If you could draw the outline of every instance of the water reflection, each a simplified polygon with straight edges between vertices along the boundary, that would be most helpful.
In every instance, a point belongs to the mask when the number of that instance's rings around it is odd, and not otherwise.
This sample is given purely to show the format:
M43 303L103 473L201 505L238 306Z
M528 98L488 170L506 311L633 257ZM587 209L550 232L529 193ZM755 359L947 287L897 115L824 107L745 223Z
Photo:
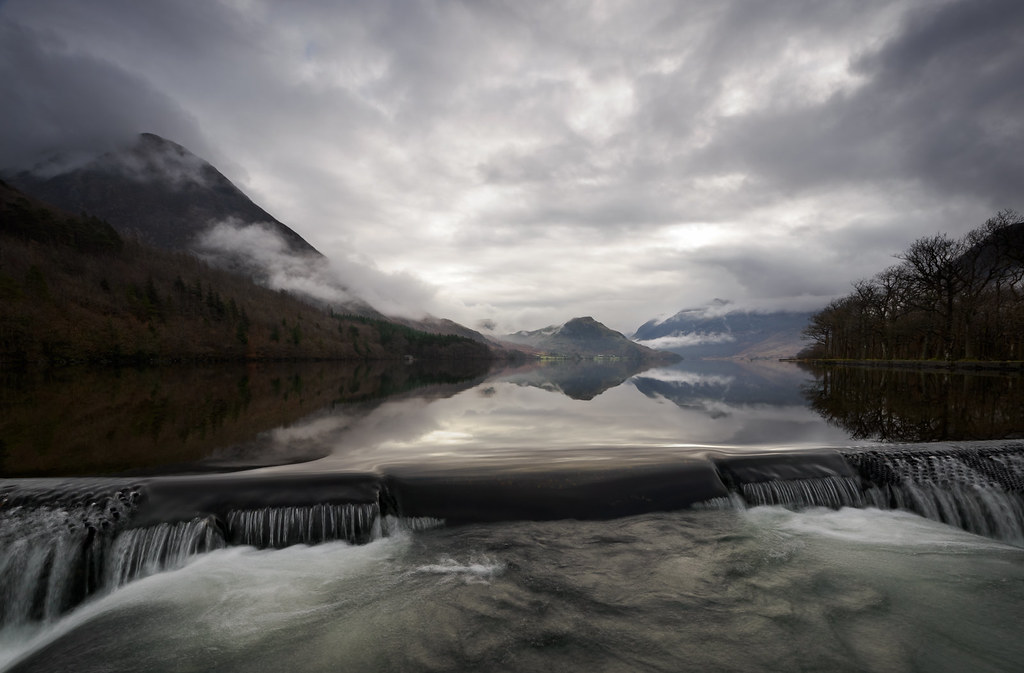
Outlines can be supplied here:
M551 360L534 362L517 368L506 370L492 378L525 386L533 386L554 392L558 392L577 400L590 400L610 389L620 385L632 376L644 370L645 366L631 360L610 360L590 360L568 361Z
M290 425L321 410L355 404L370 407L388 397L417 387L427 395L445 394L477 383L485 372L458 366L400 366L384 363L271 363L255 365L226 365L141 369L65 369L42 372L4 372L0 379L0 477L91 475L146 471L193 471L197 469L226 469L307 460L327 454L330 449L307 442L274 443L271 451L261 437L265 432L286 432Z
M682 407L702 409L712 415L723 413L722 409L737 406L764 405L778 407L805 407L800 387L810 381L808 374L790 363L769 361L688 361L672 367L651 370L636 377L633 382L641 392L652 398L663 397Z
M849 445L846 433L828 425L806 405L799 391L812 377L789 363L754 364L686 362L645 371L591 396L597 388L574 387L569 381L580 365L555 365L497 373L477 386L442 399L428 400L414 397L387 401L361 416L328 410L289 430L330 447L330 456L296 469L361 470L412 463L421 467L481 464L508 470L561 462L659 460L713 449L742 451L752 447L771 448ZM590 381L610 381L622 375L616 363L590 363L585 369ZM587 389L587 399L571 396Z
M662 460L703 451L847 446L855 442L969 440L1024 436L1024 396L1019 377L843 368L809 371L789 363L687 362L638 372L628 362L543 362L496 372L409 366L324 363L79 372L70 369L47 376L5 376L0 387L0 476L59 476L243 469L362 471L399 464L419 466L482 463L505 470L570 461Z
M1024 437L1024 382L1018 374L952 372L836 366L810 369L815 377L813 384L805 387L804 394L810 406L831 424L846 431L853 439L892 442L960 441L1019 438Z

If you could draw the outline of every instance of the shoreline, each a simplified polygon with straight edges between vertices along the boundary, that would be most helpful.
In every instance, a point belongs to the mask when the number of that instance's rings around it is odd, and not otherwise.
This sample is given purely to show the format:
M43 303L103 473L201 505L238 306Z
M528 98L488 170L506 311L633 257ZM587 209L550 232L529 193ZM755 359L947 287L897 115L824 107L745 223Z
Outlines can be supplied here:
M893 360L817 359L782 358L779 361L820 366L830 366L835 365L864 367L886 369L926 370L939 371L967 371L972 372L987 371L1024 373L1024 361L987 361L965 360L948 361L928 360Z

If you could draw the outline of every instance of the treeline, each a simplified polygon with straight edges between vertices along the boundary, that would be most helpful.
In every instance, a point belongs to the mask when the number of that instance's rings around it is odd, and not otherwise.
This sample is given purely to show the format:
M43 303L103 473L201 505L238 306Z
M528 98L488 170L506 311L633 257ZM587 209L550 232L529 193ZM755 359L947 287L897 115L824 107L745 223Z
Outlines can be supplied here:
M37 362L56 364L79 362L120 363L160 361L322 359L349 360L428 359L488 359L493 356L487 345L459 336L429 334L380 320L335 313L332 309L313 306L291 295L255 285L249 278L211 267L188 254L161 251L121 237L105 223L94 218L65 214L0 183L0 363Z
M957 360L1024 360L1024 216L1006 209L959 239L940 234L919 239L897 257L901 262L867 279L854 283L853 293L834 301L812 318L803 335L812 343L799 354L804 359Z

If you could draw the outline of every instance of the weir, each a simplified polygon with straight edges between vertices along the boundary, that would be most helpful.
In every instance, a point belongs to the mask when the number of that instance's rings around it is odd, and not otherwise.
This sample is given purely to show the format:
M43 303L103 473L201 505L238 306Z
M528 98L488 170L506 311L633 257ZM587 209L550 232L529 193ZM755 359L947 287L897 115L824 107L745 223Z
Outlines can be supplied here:
M272 548L337 541L359 545L401 529L417 530L447 523L556 519L607 519L658 511L779 505L791 507L871 507L906 510L977 534L1024 546L1024 443L984 442L961 445L930 444L735 455L720 453L648 463L609 463L605 467L489 469L484 465L446 468L394 467L381 474L226 475L137 479L24 480L0 482L0 628L25 622L52 620L89 597L151 574L179 567L195 555L234 545Z

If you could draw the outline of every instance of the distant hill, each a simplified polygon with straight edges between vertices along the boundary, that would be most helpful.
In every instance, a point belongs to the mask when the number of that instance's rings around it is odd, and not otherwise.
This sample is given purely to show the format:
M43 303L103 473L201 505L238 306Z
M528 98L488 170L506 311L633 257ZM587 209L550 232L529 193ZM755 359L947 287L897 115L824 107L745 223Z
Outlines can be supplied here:
M479 361L484 369L495 354L489 346L455 334L431 334L382 319L346 314L318 307L287 294L256 285L247 277L209 266L192 255L156 249L134 240L124 240L109 224L95 217L74 215L26 195L0 181L0 363L143 362L193 360L277 360L294 359Z
M583 359L594 358L617 358L655 362L670 362L679 358L670 353L653 349L634 343L620 333L610 329L591 317L579 317L557 326L550 326L536 331L520 331L503 337L504 341L528 347L539 354L551 356Z
M800 334L807 325L812 312L757 312L730 308L728 301L715 300L711 305L699 308L685 309L666 319L648 321L636 330L632 338L642 344L671 351L689 359L731 358L738 359L775 359L795 356L805 344Z
M59 158L37 168L6 177L9 183L24 192L71 213L87 213L105 220L121 233L133 235L154 246L175 251L196 250L199 237L215 223L230 221L242 224L263 224L281 237L292 252L320 256L319 252L299 235L257 205L213 166L180 145L156 135L144 132L130 146L100 155L82 164L62 164Z

